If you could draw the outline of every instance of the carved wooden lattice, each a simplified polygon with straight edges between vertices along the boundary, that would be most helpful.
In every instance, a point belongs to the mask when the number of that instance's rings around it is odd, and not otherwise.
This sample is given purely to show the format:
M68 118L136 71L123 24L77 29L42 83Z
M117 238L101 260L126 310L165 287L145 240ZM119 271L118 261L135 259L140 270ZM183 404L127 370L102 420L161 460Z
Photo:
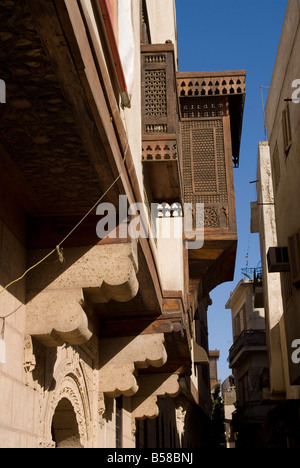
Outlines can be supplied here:
M164 202L173 202L181 199L181 182L180 161L178 140L179 128L179 115L176 80L174 44L154 45L150 44L142 46L142 157L145 181L147 181L148 191L147 195L149 199Z
M216 132L214 128L212 129L208 129L191 129L190 133L191 145L192 171L192 179L193 191L195 195L202 195L207 194L218 195L218 179L216 145Z
M182 73L177 73L177 90L181 105L181 119L212 118L230 116L230 129L231 135L228 140L232 148L232 158L234 166L238 168L244 104L245 103L246 81L246 72L243 70L235 71L213 72L208 73L204 72Z
M181 136L182 140L183 171L184 193L184 198L186 202L190 203L223 204L228 202L225 158L224 155L224 137L222 119L215 120L199 120L183 121L181 125L182 132Z
M167 116L167 104L166 81L166 70L153 70L151 71L145 71L145 112L146 116Z
M171 141L167 140L165 141L145 142L142 147L142 161L160 161L177 160L177 145L176 140Z
M152 134L173 134L177 133L178 123L176 83L174 64L174 46L171 44L157 46L149 45L142 47L142 109L143 135Z
M195 99L183 98L181 100L181 115L183 119L188 118L188 119L193 118L219 117L224 116L226 111L224 101L219 98L211 97L213 98L193 98Z
M178 92L180 97L189 96L189 97L204 96L234 95L238 94L240 95L245 93L245 77L244 73L235 73L231 76L224 76L216 74L213 76L205 76L199 73L199 76L190 78L183 76L178 82Z

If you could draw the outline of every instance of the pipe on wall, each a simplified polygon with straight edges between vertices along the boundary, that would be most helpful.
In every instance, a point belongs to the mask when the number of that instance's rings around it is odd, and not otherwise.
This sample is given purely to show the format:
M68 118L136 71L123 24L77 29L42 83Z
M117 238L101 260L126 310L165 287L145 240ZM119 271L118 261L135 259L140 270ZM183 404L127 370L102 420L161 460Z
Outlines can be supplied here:
M111 63L118 85L121 97L122 107L131 107L131 103L123 68L119 52L118 44L115 36L111 12L110 6L107 0L95 0L94 5L98 14L97 16L101 23L102 27L107 43L107 48L110 55ZM98 21L97 23L98 27L99 27Z

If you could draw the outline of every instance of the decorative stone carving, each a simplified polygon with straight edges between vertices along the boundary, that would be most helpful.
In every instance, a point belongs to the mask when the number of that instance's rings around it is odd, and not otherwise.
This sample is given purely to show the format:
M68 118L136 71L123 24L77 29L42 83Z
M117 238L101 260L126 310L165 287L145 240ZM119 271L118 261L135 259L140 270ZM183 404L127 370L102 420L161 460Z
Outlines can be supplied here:
M156 374L154 375L145 375L138 377L139 391L132 399L132 416L137 419L155 419L159 414L159 409L157 403L159 397L170 397L175 398L180 393L180 388L177 374Z
M99 380L100 382L99 387L101 392L112 398L117 397L121 395L130 396L134 395L140 388L135 375L136 369L142 368L146 368L150 366L159 367L163 366L167 360L167 356L164 344L164 334L156 334L154 335L146 335L131 337L108 339L100 340L99 358L100 362Z
M36 364L36 360L35 356L33 352L32 337L27 335L25 338L24 349L24 369L26 374L32 372L35 368Z
M176 423L178 432L180 436L181 437L182 437L185 431L185 421L187 412L187 408L182 406L178 406L180 407L176 408Z
M181 441L183 442L186 427L188 427L188 423L187 423L189 415L194 409L192 404L190 400L184 395L186 392L183 386L182 379L180 379L180 385L182 392L176 400L176 424L179 436ZM189 392L189 390L186 391Z
M92 400L89 394L91 388L87 386L88 377L84 369L78 353L72 348L68 347L58 348L58 353L54 371L49 389L44 394L41 401L40 414L40 441L39 446L45 448L54 448L55 444L52 439L51 429L53 417L58 404L63 398L67 398L71 403L74 409L78 426L78 430L80 438L80 442L83 447L87 448L93 446L92 409L91 404Z

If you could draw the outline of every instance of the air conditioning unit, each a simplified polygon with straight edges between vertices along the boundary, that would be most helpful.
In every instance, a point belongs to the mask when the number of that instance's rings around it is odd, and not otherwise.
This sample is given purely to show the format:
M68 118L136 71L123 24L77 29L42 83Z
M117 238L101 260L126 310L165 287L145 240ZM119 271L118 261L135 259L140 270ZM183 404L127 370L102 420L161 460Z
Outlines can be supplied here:
M269 273L282 272L290 271L289 252L287 247L270 247L267 255L268 269Z
M288 237L288 249L290 262L291 280L293 284L295 284L300 283L300 232L297 233L292 235Z

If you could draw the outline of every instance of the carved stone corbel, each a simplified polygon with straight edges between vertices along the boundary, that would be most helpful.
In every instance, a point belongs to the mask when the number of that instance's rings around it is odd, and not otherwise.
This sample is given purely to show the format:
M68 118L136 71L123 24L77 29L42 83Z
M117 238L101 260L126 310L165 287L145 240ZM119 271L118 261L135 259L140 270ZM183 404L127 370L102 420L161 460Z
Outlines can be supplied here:
M99 387L101 391L111 398L115 398L121 395L130 396L134 395L139 389L139 385L136 378L136 370L140 368L146 368L150 366L157 367L163 366L167 360L167 355L164 343L164 334L157 334L153 335L145 335L133 337L129 337L106 339L101 339L99 353L100 366L99 375L100 383Z
M26 333L34 337L40 342L48 347L61 346L65 343L76 345L82 344L88 341L92 336L92 327L86 314L84 308L84 299L82 290L45 290L35 297L27 306L27 310Z
M159 409L157 404L158 400L158 397L170 397L174 398L178 396L180 388L177 374L157 374L153 375L145 375L138 377L139 391L132 399L132 416L136 419L142 420L143 419L155 419L159 414Z
M136 275L138 266L135 247L131 242L121 244L98 245L91 248L71 248L63 250L64 263L60 263L55 257L51 257L37 268L32 271L28 277L28 295L26 329L26 333L34 337L46 346L60 346L65 343L76 345L84 344L91 339L92 329L88 315L89 304L105 303L111 300L125 302L130 300L136 296L139 286ZM46 253L43 251L30 252L29 259L30 264L34 264Z

